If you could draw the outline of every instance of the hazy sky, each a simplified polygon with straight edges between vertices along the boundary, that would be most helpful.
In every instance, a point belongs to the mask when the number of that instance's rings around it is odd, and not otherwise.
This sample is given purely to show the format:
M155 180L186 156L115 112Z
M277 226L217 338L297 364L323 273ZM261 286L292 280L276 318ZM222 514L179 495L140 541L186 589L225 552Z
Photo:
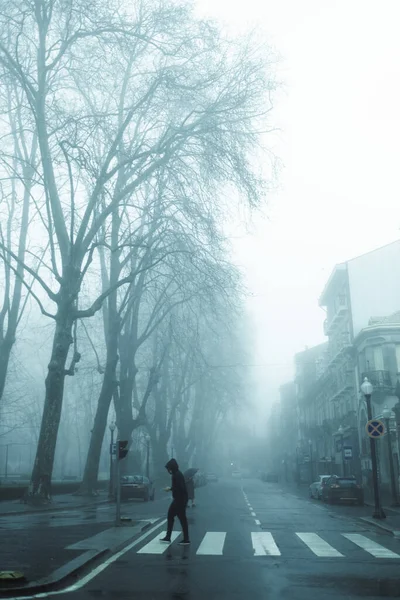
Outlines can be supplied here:
M275 123L283 129L277 151L284 162L279 191L272 195L262 217L256 218L254 235L245 236L235 242L237 260L247 271L247 283L254 296L248 303L252 318L257 326L257 345L254 358L260 401L267 403L277 401L279 384L291 379L293 353L323 341L322 324L324 314L318 306L318 298L334 264L390 242L399 237L400 87L400 37L398 33L400 1L393 0L197 0L201 12L223 20L234 30L257 24L282 56L278 75L285 83L285 93L280 96L275 113Z

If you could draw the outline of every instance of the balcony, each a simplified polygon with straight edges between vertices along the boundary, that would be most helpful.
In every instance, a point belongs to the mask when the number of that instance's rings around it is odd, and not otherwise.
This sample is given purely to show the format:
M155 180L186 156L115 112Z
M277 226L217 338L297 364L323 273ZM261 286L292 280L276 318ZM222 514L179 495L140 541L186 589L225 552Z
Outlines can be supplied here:
M344 352L352 348L351 339L349 333L345 332L341 336L339 340L335 343L330 344L329 351L329 355L328 366L330 367L337 363L341 361Z
M362 382L366 376L373 386L376 391L389 391L393 389L390 371L384 370L375 370L373 371L369 371L362 373Z
M353 371L347 372L341 372L336 375L336 385L331 397L329 401L335 402L348 395L355 387L355 377Z
M337 296L334 303L334 308L333 312L334 314L327 318L324 323L324 335L329 336L332 331L337 324L341 320L343 316L347 314L348 308L348 304L346 295L342 294Z

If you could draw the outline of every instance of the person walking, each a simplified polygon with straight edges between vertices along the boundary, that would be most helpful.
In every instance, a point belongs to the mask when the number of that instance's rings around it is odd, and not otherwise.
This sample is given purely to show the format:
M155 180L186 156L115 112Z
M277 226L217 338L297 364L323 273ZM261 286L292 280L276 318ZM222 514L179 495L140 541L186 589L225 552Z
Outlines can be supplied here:
M179 544L185 546L190 544L187 519L186 514L186 508L188 501L188 495L184 476L179 469L179 466L176 460L173 458L168 461L165 467L171 475L171 487L166 489L166 491L172 491L173 500L168 510L167 523L167 532L165 537L159 541L166 543L171 543L171 536L174 524L175 517L178 517L182 528L183 538Z
M188 507L190 502L192 508L196 506L195 501L195 485L194 478L195 474L191 475L193 476L186 477L185 481L187 490L188 498Z

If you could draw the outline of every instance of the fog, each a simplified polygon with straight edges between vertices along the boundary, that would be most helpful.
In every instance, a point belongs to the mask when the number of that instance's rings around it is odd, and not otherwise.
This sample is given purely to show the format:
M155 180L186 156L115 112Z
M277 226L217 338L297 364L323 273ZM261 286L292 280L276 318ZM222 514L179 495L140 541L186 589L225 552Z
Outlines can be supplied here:
M148 0L113 15L111 0L97 17L101 36L87 35L94 7L70 0L86 23L55 21L59 3L53 2L55 13L29 14L25 23L14 23L11 6L1 17L1 184L0 367L1 429L0 476L31 481L30 498L50 499L52 479L75 478L82 494L93 494L110 472L110 424L117 423L116 439L128 440L130 452L124 472L144 472L149 451L153 476L161 472L168 457L175 454L182 464L208 470L217 463L227 473L233 465L262 470L271 409L279 399L279 387L294 378L294 354L325 341L322 324L326 316L317 301L335 265L398 239L397 207L400 185L397 177L400 87L397 78L400 50L397 26L400 9L394 0L377 6L376 2L281 1L235 3L197 0L191 10L171 1L160 11ZM132 22L147 32L135 39ZM17 42L22 29L24 59Z
M353 258L399 238L398 200L400 189L398 177L400 118L399 114L400 86L397 74L400 57L400 43L396 28L400 7L396 1L306 1L231 2L198 0L204 12L219 18L236 31L255 26L260 27L279 53L278 77L284 84L274 110L274 123L282 130L274 140L274 147L283 164L278 189L269 195L267 208L254 218L251 235L243 234L235 243L237 259L245 272L251 297L246 301L257 333L253 376L258 385L258 401L261 411L268 416L271 405L279 399L279 386L293 377L295 353L325 340L322 327L325 314L318 304L318 299L335 264Z

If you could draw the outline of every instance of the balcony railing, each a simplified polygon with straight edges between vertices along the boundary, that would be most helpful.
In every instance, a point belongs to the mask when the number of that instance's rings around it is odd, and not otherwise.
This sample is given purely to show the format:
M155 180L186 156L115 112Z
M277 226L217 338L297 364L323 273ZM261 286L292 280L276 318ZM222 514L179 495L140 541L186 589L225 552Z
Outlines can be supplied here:
M375 370L373 371L369 371L362 373L362 381L366 376L370 382L376 390L388 390L393 388L390 371L384 370Z
M324 322L324 333L327 337L338 322L343 315L347 312L348 308L347 298L346 295L340 294L335 300L333 314L329 314L327 319Z

